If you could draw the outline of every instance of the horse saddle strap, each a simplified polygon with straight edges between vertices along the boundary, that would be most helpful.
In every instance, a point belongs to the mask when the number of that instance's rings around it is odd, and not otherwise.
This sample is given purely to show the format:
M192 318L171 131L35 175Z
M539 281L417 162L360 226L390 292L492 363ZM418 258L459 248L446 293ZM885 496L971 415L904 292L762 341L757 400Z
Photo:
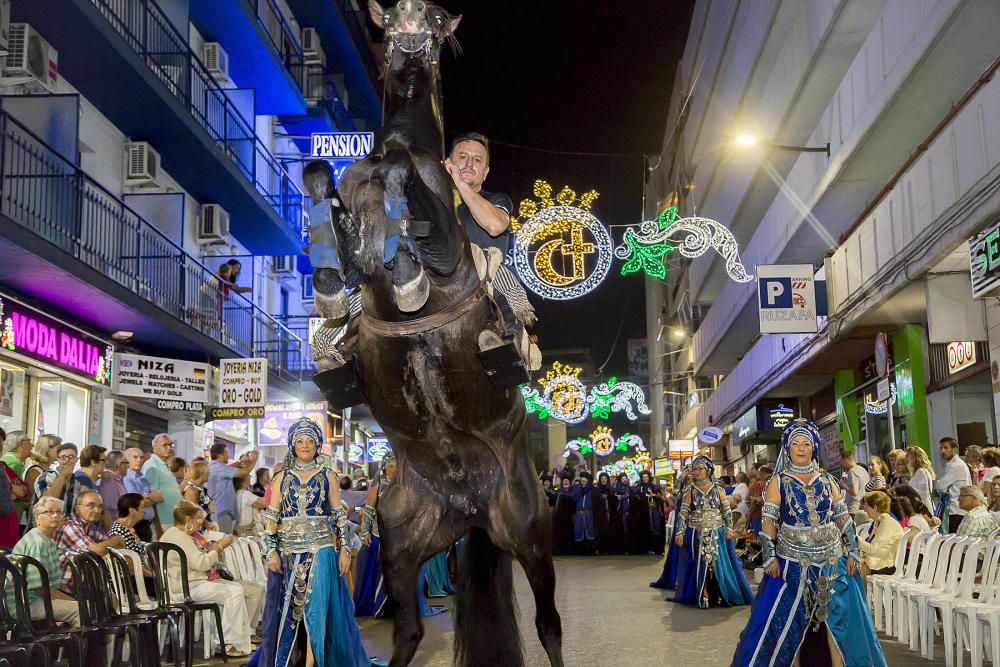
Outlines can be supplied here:
M374 318L366 313L361 314L361 324L374 333L383 336L396 337L426 332L439 328L457 319L469 311L486 297L485 285L480 284L477 288L458 301L430 315L410 320L398 322L390 322Z

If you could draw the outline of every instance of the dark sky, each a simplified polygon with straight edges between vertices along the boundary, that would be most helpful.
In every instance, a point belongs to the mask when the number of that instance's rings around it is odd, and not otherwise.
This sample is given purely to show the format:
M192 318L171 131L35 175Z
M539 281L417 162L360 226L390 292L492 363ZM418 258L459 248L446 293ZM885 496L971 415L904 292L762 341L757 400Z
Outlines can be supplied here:
M642 154L660 154L674 71L684 47L693 0L438 0L447 10L464 16L456 33L465 53L457 59L448 54L442 57L446 133L450 136L472 130L483 132L493 140L490 172L484 189L507 192L516 205L530 193L535 179L547 179L557 191L565 184L580 193L594 188L601 193L592 212L607 225L641 223L645 167ZM620 260L615 260L607 279L590 294L568 302L546 301L530 293L541 320L533 332L539 336L542 349L589 347L595 364L600 366L611 353L618 329L622 329L606 374L624 374L627 339L645 337L643 286L640 276L619 277ZM608 153L612 156L575 156L568 153ZM619 243L623 230L612 228L613 241Z

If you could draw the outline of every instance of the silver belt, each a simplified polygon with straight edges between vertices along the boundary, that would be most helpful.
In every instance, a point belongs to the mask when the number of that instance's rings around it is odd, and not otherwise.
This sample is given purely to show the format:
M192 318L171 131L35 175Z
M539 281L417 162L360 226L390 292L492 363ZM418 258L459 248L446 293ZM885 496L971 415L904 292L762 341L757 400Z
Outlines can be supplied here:
M282 553L302 553L309 552L314 553L323 547L335 544L334 536L330 526L330 518L326 516L292 516L283 518L279 527Z
M795 526L782 523L779 528L776 544L776 553L784 559L813 564L835 563L843 553L843 547L841 543L841 531L835 524L830 523L814 526Z
M689 527L700 530L714 530L722 527L725 525L720 511L716 510L695 510L690 514L688 522Z

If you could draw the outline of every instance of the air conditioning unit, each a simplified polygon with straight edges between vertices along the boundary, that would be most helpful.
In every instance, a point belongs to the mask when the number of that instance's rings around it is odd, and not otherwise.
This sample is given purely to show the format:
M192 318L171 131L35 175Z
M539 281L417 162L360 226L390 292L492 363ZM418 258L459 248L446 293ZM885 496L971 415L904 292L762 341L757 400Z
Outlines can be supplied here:
M148 188L153 187L160 187L159 181L160 155L148 142L130 142L125 145L126 155L124 182L125 186L131 186Z
M58 52L36 30L26 23L11 23L9 29L7 54L4 60L1 84L6 86L23 85L55 93L58 76Z
M271 263L270 273L275 276L292 274L295 268L295 256L272 256Z
M214 203L202 205L199 225L196 239L198 244L213 244L225 241L229 234L230 218L228 213L221 205Z
M208 72L217 83L230 83L228 61L228 55L218 42L206 42L203 48L203 61Z
M302 29L301 38L301 42L304 58L303 62L308 65L315 64L326 66L326 57L324 52L317 32L315 28L306 27Z
M9 54L10 18L11 4L11 0L0 0L0 56L5 56Z

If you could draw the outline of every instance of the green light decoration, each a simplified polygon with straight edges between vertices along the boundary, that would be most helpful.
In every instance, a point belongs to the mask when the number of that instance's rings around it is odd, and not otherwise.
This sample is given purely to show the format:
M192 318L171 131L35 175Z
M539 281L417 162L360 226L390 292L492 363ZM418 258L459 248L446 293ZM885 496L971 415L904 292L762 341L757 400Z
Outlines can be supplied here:
M570 424L582 423L588 416L606 420L614 413L624 412L631 421L637 421L640 415L651 415L643 389L635 383L625 381L619 382L616 377L589 389L577 378L581 369L570 367L555 361L553 368L544 378L539 380L543 390L524 384L520 389L528 414L537 414L540 420L544 420L550 416Z
M616 438L610 429L604 426L598 426L588 438L576 438L566 443L562 454L562 458L568 458L573 451L585 455L594 452L601 457L605 457L619 451L627 454L631 449L638 453L645 453L647 450L640 436L628 433Z
M713 249L725 260L727 273L732 280L743 283L755 280L741 263L738 244L730 231L718 222L707 218L695 217L679 218L676 206L667 206L655 221L645 221L636 229L630 226L626 229L623 242L615 248L615 256L625 261L621 269L622 276L641 271L654 278L665 279L666 273L665 256L676 250L684 257L694 259Z

